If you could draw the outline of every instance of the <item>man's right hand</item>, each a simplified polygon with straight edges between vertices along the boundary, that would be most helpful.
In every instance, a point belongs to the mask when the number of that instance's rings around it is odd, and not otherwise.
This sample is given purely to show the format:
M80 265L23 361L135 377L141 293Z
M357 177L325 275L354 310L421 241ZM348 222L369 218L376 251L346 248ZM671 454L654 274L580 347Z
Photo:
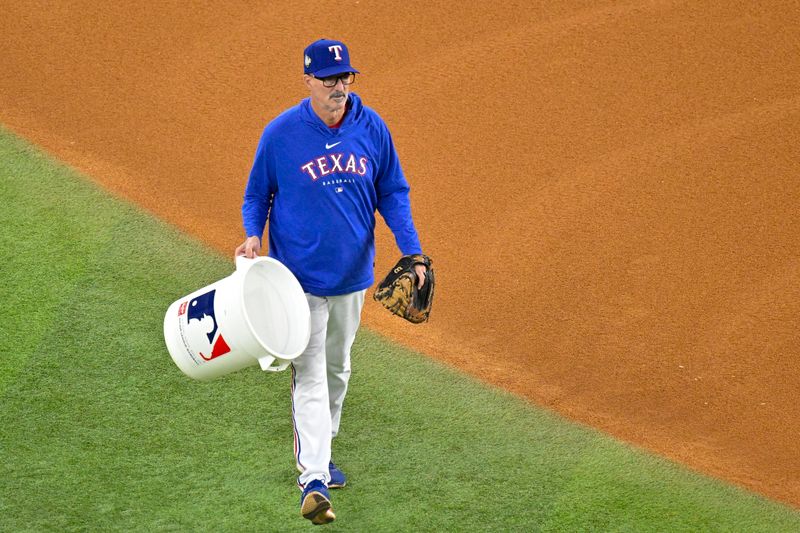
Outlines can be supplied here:
M261 245L260 238L256 236L250 236L243 243L236 248L234 256L244 256L251 259L257 257L261 249Z

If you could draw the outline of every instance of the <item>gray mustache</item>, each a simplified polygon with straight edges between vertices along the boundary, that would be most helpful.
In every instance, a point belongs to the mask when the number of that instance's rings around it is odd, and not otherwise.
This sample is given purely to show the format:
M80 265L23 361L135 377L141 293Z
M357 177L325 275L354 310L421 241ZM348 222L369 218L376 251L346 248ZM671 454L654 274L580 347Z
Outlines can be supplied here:
M331 95L331 98L340 97L344 96L346 95L342 92L337 91Z

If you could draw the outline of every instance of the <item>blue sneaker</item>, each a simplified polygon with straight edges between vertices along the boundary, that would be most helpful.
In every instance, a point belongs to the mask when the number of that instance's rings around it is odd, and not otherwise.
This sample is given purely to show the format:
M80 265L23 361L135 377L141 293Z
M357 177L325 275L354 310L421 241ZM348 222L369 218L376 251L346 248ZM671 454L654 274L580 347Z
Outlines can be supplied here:
M335 515L332 508L328 489L322 480L313 480L306 485L302 493L300 503L302 516L316 525L326 524L335 520Z
M329 465L330 482L328 484L328 488L332 489L345 487L346 483L346 477L344 473L336 467L336 465L331 461Z

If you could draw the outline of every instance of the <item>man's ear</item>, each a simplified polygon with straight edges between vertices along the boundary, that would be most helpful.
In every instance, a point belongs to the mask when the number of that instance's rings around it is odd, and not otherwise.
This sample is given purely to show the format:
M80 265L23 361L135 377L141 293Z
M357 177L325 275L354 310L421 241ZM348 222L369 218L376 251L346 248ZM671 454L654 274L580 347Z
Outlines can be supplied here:
M310 89L311 89L311 82L312 76L311 76L307 74L303 74L303 80L305 85Z

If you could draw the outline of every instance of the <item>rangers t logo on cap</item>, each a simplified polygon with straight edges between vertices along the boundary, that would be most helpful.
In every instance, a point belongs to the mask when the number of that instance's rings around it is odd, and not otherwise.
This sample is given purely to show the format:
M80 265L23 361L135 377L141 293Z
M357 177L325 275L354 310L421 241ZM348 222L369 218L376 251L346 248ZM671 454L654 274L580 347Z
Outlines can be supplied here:
M342 45L333 45L328 47L328 50L333 52L335 55L335 60L340 61L342 60L340 53L342 49Z

